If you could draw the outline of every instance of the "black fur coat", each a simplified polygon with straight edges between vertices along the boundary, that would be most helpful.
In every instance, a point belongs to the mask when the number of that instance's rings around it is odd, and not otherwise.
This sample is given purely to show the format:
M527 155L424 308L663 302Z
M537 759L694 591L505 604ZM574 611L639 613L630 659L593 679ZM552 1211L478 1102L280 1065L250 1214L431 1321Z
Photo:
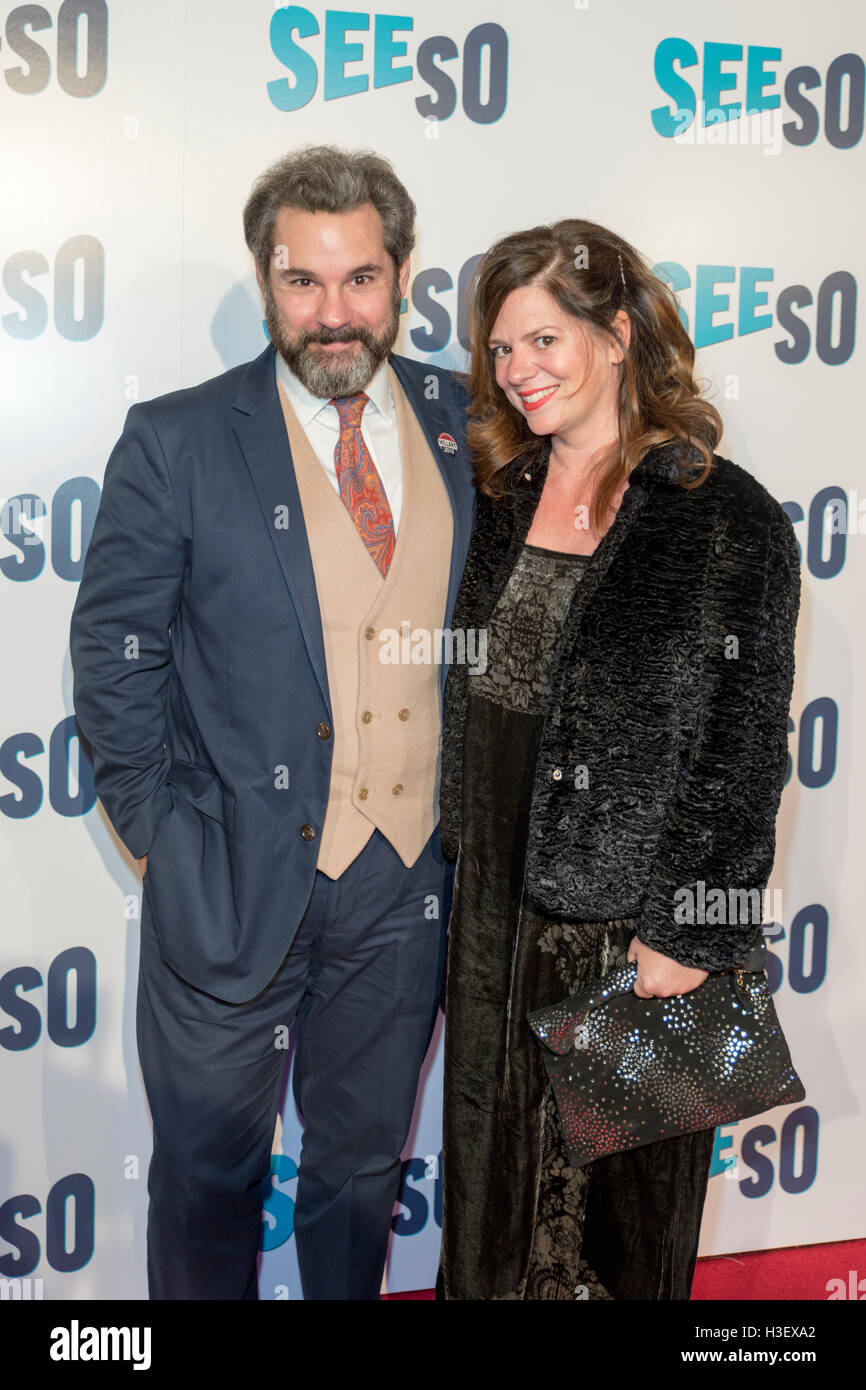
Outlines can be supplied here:
M794 643L800 588L799 551L789 519L765 488L735 463L717 456L706 483L688 491L678 481L696 455L674 441L651 449L632 473L617 515L586 568L561 631L533 788L526 870L526 892L538 908L554 917L589 923L633 916L640 940L683 964L716 971L737 964L756 937L755 914L732 890L764 890L774 862L776 817L787 768L787 724L794 672ZM478 494L475 525L452 628L484 629L524 543L546 477L547 459L529 466L519 459L508 468L514 487L505 503ZM446 856L456 858L460 837L463 728L470 668L454 664L445 690L441 787L441 836Z

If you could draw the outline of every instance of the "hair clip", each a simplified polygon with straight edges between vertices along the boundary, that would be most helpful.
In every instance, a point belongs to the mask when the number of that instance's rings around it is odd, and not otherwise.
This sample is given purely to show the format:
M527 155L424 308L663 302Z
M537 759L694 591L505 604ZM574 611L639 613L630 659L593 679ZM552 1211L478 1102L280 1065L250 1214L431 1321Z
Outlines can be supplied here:
M618 251L618 257L620 273L622 281L623 287L626 288L626 282L623 267L621 252Z

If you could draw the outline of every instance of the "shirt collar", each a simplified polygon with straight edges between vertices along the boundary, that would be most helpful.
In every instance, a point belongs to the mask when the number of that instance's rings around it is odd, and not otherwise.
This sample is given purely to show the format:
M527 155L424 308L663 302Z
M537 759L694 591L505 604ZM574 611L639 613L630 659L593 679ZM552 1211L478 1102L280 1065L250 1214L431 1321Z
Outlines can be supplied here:
M300 423L305 428L323 411L331 411L333 420L337 420L336 410L328 404L331 399L312 395L290 369L279 352L275 351L276 377L286 391ZM386 358L364 389L369 398L370 406L374 407L389 424L394 423L394 405L388 373L388 362Z

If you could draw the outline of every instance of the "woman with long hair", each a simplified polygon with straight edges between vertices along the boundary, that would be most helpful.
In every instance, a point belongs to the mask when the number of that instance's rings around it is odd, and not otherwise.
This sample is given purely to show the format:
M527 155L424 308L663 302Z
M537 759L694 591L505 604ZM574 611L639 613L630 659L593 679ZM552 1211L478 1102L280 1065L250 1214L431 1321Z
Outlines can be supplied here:
M452 666L445 688L440 829L446 855L457 858L446 1003L443 1241L438 1296L453 1299L688 1299L713 1146L713 1129L665 1139L576 1168L569 1166L551 1091L526 1013L572 994L628 960L637 961L636 994L645 999L687 994L714 972L739 965L760 935L760 922L683 922L674 895L699 886L763 890L774 861L775 821L786 771L787 729L799 595L799 555L790 522L779 505L751 474L716 454L722 420L694 381L694 352L673 294L627 241L591 221L567 220L508 236L492 247L479 266L471 313L470 431L478 493L475 526L453 626L487 634L484 666Z

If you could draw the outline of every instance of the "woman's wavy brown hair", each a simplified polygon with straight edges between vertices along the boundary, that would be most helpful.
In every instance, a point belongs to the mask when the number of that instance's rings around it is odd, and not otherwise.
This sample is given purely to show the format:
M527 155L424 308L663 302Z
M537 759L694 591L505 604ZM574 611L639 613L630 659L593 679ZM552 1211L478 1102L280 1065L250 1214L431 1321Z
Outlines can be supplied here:
M476 482L485 495L502 498L509 492L506 466L518 457L529 460L542 458L547 448L546 437L536 436L496 383L494 358L488 345L494 323L508 294L529 284L545 288L564 312L581 321L588 331L620 342L612 323L621 308L631 321L631 339L622 363L618 391L619 441L599 462L590 522L600 530L618 487L652 446L677 437L697 448L705 467L694 477L694 454L687 450L683 486L698 486L707 479L723 424L717 410L702 397L693 373L695 350L680 318L678 303L672 289L652 274L643 258L630 244L606 228L582 219L568 219L509 235L491 246L477 268L470 311L471 367L466 383L471 396L467 440L473 451Z

